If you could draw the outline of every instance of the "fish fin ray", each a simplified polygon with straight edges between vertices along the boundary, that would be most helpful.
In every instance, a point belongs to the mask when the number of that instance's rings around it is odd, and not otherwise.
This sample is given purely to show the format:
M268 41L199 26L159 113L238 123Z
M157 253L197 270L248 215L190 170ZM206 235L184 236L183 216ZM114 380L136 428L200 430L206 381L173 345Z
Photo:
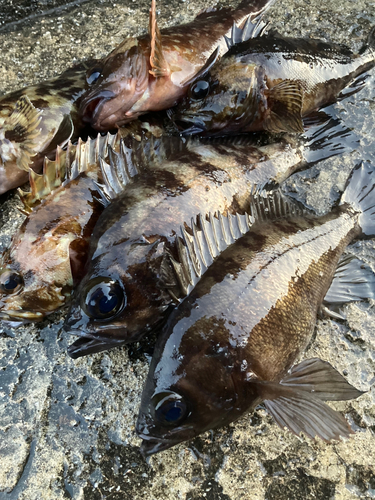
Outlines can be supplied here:
M268 92L268 99L271 110L269 116L265 121L265 127L268 131L276 133L285 132L303 133L304 129L302 119L303 91L299 83L286 80L271 88Z
M150 64L152 69L148 72L156 78L162 77L166 77L170 75L170 69L168 64L164 57L162 44L162 40L156 17L156 4L155 0L152 0L152 3L150 11L149 24L149 33L151 40L151 45Z
M342 437L349 437L353 432L345 418L339 413L335 411L317 397L303 391L298 391L293 388L283 386L276 383L260 382L257 386L258 392L263 400L267 410L281 428L287 428L294 434L298 436L302 433L307 437L313 439L318 437L326 441L338 440Z
M270 191L271 192L263 191L258 191L255 187L254 192L250 198L250 211L252 223L261 222L265 220L276 220L288 216L298 216L308 213L307 209L299 205L296 201L284 196L280 190Z
M357 398L364 393L358 390L346 381L346 379L329 363L318 358L312 358L303 361L291 368L288 373L280 382L280 384L289 387L293 387L297 390L312 393L316 397L325 401L339 401L353 399Z
M367 264L355 257L346 255L342 257L338 264L332 283L323 301L332 304L340 304L367 299L375 299L375 275L373 270Z
M343 194L341 198L340 205L348 204L354 211L358 213L358 222L364 236L375 236L375 168L368 162L361 161L352 171L349 177Z

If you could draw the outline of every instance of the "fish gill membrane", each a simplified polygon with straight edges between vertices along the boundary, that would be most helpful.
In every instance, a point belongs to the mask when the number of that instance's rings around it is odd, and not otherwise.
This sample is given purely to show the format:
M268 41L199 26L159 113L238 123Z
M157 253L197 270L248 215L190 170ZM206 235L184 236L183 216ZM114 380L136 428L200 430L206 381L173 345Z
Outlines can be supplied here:
M74 358L133 342L159 327L172 307L191 291L204 273L223 250L250 228L245 214L249 208L249 192L280 183L294 172L309 166L317 160L350 150L358 143L355 135L335 119L326 116L326 123L311 127L308 134L301 138L285 136L262 146L249 137L233 137L201 141L193 138L184 145L178 138L151 139L138 143L122 141L121 153L109 154L109 163L102 162L102 169L106 184L102 189L110 203L98 220L92 236L85 275L75 291L70 309L64 327L68 332L81 337L69 347L68 352ZM123 181L134 168L139 175L123 187Z
M375 237L375 168L366 161L353 169L339 205L325 216L317 217L285 201L279 192L253 202L251 216L254 220L250 230L222 252L191 293L174 309L157 341L143 394L136 430L142 441L141 452L146 457L193 438L205 431L231 423L263 401L267 410L281 428L288 428L293 434L330 441L349 436L353 432L344 417L322 402L357 398L363 394L348 383L330 364L319 359L307 359L296 365L296 360L306 347L313 333L317 314L323 300L341 304L355 300L375 299L375 274L367 265L342 254L348 244L355 238Z
M99 131L107 131L128 122L149 111L157 111L169 108L177 103L185 95L192 77L206 73L217 58L227 50L226 35L231 39L232 24L242 24L247 18L256 19L264 13L275 0L244 0L235 8L205 9L190 23L159 30L156 17L156 0L152 0L149 22L149 34L137 37L127 38L105 58L93 66L87 73L88 90L81 103L80 112L83 120ZM246 28L247 36L253 36L253 30Z
M76 104L86 88L85 72L88 66L92 65L95 60L91 59L67 70L59 76L5 95L0 97L0 194L24 184L29 178L29 167L39 172L42 168L45 157L54 158L57 147L64 147L73 136L77 137L84 127L78 116Z
M101 158L107 158L109 148L114 151L120 148L120 134L102 136L98 135L97 139L90 139L86 142L79 140L76 146L69 143L66 152L58 147L54 162L45 158L43 172L40 176L29 168L30 192L19 191L22 203L21 211L28 216L19 229L13 236L10 246L0 257L0 319L9 322L14 326L27 322L40 320L69 301L73 285L79 281L82 273L87 255L88 243L91 233L100 213L107 204L107 200L97 183L101 178L100 166Z
M347 47L312 39L301 39L285 38L273 32L267 35L255 37L233 45L229 50L207 73L203 78L199 78L192 82L186 96L176 108L171 110L169 114L183 135L199 134L207 136L224 135L230 133L265 130L276 133L280 132L299 133L304 132L302 118L322 107L349 96L362 88L365 82L356 80L375 65L375 28L371 28L367 42L358 54L353 54Z

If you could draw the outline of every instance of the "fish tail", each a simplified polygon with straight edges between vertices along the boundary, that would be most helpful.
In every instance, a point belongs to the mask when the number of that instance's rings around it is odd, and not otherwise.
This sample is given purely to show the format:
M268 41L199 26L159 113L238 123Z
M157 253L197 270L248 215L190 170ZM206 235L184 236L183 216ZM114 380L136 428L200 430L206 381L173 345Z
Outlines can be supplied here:
M352 171L348 180L343 194L341 198L341 205L346 204L351 206L359 215L359 219L358 221L363 235L368 236L375 236L375 168L368 162L360 162Z

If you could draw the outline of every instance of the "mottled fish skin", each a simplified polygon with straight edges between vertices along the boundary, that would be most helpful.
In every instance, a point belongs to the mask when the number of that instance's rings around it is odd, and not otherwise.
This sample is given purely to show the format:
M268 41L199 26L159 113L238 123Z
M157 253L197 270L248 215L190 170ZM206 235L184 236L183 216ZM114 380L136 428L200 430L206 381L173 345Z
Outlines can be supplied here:
M237 8L209 9L201 13L190 23L160 30L156 43L164 67L155 69L155 64L161 65L157 53L152 60L150 34L134 38L127 38L100 63L95 65L88 73L88 81L93 84L81 102L81 113L84 120L97 130L106 131L136 118L145 112L162 110L174 106L185 93L188 87L188 82L203 66L218 46L221 54L227 50L223 36L229 34L234 22L239 24L249 15L256 17L270 6L274 0L243 0Z
M142 446L145 456L166 449L210 429L229 424L257 405L262 400L258 382L279 382L286 374L300 353L304 350L312 335L318 310L329 287L341 254L349 242L361 234L358 215L350 206L344 205L319 218L309 215L287 217L279 220L255 223L249 231L221 254L185 301L173 311L157 343L143 395L136 431L144 441ZM161 422L156 417L156 407L174 400L182 414L177 424Z
M346 47L317 40L285 38L273 34L252 39L233 46L211 69L207 76L192 83L187 95L174 111L174 119L186 134L221 135L238 131L252 131L267 130L271 132L289 132L294 133L303 131L301 118L324 105L335 102L339 93L357 77L375 65L375 30L369 36L367 47L355 55Z
M178 285L169 256L179 261L176 236L180 234L180 227L185 223L191 228L186 230L192 234L192 220L200 213L219 212L224 216L235 212L244 213L249 207L249 193L254 186L270 181L280 182L303 165L303 147L283 141L265 146L250 146L248 138L232 139L227 141L189 142L185 150L176 154L174 158L147 165L147 172L142 168L139 176L102 214L93 233L86 274L74 294L71 308L66 320L64 328L71 333L87 339L98 339L103 342L101 350L111 347L111 338L125 343L138 340L164 320L166 309L180 300L187 292ZM75 357L85 354L84 349L74 352L74 346L70 352ZM108 311L101 313L97 309L108 303Z
M33 174L30 179L31 186L35 186L35 192L22 193L25 205L25 211L29 214L17 233L13 237L9 248L0 256L0 319L15 322L37 321L67 303L70 297L74 283L80 280L87 257L89 240L96 222L106 203L97 184L100 179L100 155L107 158L107 143L111 144L115 152L120 146L120 135L112 136L109 133L107 137L103 137L83 143L79 141L77 146L69 145L68 153L59 150L59 159L55 162L45 162L45 170L55 173L55 179L45 172L38 182L38 174ZM47 184L51 184L50 195L44 192ZM40 185L42 200L37 196ZM67 166L71 174L64 174ZM53 190L54 183L61 186Z
M53 158L57 146L64 146L72 136L73 132L77 135L83 125L78 116L77 101L83 93L87 87L85 72L95 61L90 60L65 71L62 75L29 87L24 88L0 97L0 194L19 186L28 180L28 168L32 167L36 171L40 171L45 156ZM21 105L20 113L15 113L15 109Z

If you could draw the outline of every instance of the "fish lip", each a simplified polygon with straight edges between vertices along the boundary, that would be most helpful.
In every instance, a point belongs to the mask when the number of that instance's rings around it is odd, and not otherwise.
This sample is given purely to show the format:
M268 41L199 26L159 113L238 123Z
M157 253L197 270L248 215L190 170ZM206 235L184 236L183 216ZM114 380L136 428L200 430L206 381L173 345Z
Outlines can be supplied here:
M88 123L93 126L97 123L99 115L105 103L111 99L113 99L116 95L113 91L106 89L108 90L100 90L92 94L90 94L82 100L79 110L79 112L83 122Z
M36 321L41 320L43 319L45 315L43 313L39 312L26 311L18 310L8 310L4 311L0 311L0 320L18 320L21 322L26 320L32 321Z
M72 359L76 359L80 357L88 354L95 353L121 346L127 343L121 339L99 338L92 337L86 336L81 336L74 342L68 346L67 350L68 354Z
M172 431L167 437L159 437L151 436L147 434L137 431L138 436L142 439L142 443L140 447L140 451L143 457L146 459L152 455L159 452L164 451L186 440L180 437L177 439L173 439L173 435L181 431L180 426ZM184 428L184 432L193 429L193 426L189 426Z
M205 132L206 128L203 120L197 119L197 116L192 116L176 115L171 117L172 122L179 131L180 134L184 136L187 135L194 135L199 134Z

